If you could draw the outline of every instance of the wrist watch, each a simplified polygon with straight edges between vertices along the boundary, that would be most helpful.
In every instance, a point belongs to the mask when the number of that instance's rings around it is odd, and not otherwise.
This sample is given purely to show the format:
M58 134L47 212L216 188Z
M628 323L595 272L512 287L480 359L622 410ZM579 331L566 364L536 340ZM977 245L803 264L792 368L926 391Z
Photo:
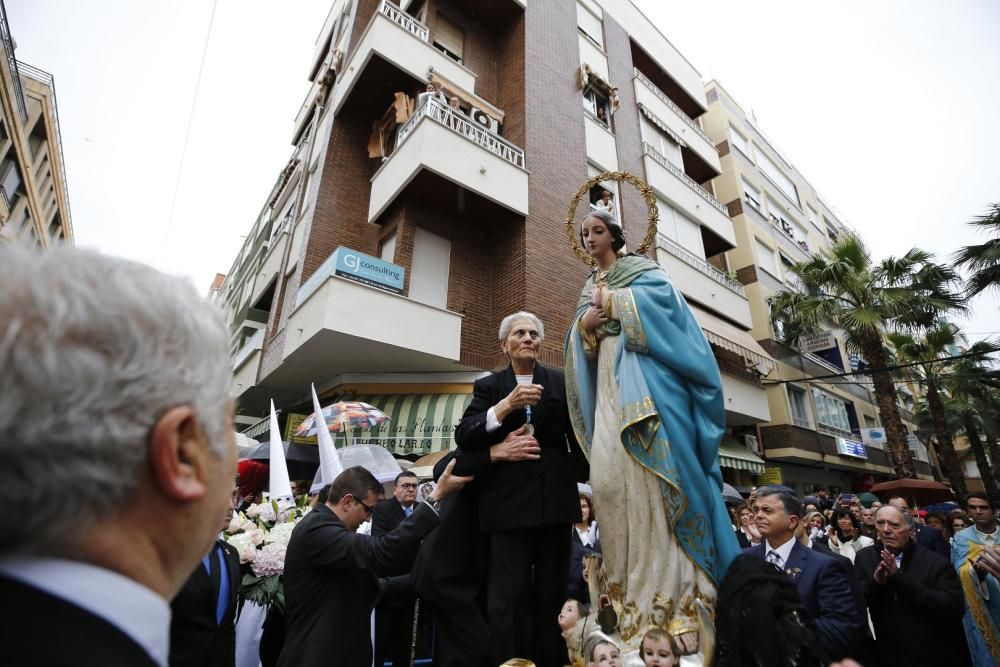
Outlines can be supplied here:
M428 498L424 500L426 504L437 513L440 512L441 506L444 499L434 499Z

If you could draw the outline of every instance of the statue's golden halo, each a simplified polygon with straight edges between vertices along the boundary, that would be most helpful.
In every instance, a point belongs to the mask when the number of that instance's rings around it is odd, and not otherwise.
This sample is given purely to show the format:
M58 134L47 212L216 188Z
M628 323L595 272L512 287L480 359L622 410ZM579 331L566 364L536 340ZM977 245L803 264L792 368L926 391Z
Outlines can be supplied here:
M594 187L606 181L627 182L636 188L645 200L648 212L648 223L646 235L641 244L632 251L643 256L654 242L657 234L658 212L655 194L650 186L644 181L631 173L618 171L602 172L586 181L576 193L569 206L566 221L567 236L571 247L579 259L591 267L595 266L595 260L580 245L575 221L577 209L582 198Z

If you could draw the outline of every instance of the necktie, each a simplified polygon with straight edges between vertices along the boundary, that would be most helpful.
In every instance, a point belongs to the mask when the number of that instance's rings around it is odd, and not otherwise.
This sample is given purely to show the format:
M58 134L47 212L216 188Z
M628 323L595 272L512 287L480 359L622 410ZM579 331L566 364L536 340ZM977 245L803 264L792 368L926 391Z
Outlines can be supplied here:
M766 559L768 563L769 563L777 569L781 571L781 556L774 550L772 550L767 553Z
M408 517L413 513L413 507L411 506L403 508L404 514L407 518Z

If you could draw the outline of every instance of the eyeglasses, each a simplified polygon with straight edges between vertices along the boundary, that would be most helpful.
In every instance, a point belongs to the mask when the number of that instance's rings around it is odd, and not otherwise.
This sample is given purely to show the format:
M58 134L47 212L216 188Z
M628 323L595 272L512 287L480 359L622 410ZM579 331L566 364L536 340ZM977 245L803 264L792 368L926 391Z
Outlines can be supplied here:
M352 494L348 494L363 507L367 516L371 516L374 510L374 506L370 506L365 503L359 498Z
M400 488L407 489L417 489L419 484L415 483L403 483L398 485Z

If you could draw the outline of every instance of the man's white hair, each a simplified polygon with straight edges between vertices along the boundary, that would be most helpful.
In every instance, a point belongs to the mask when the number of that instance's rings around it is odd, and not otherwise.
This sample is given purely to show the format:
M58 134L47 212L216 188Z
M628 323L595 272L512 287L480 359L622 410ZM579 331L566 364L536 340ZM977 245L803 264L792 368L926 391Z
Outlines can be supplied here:
M0 247L0 374L3 398L0 402L0 453L5 471L0 493L0 552L67 553L88 529L129 502L147 459L148 439L155 423L172 407L191 406L214 451L223 453L232 374L228 350L228 333L220 310L198 294L190 283L141 264L67 246L40 251L5 244Z
M544 326L541 320L537 316L532 313L524 311L520 311L504 317L499 328L499 340L502 341L506 340L510 333L516 320L525 319L532 321L538 331L540 341L545 339Z

